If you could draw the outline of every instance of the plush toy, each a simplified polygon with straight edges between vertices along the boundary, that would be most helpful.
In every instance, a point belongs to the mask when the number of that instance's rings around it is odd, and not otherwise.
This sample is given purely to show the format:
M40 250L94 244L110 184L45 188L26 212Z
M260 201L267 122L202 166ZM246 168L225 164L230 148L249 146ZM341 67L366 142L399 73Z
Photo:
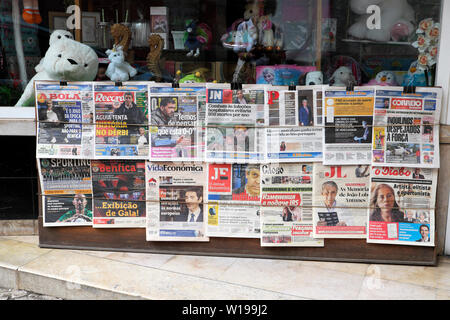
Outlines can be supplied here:
M179 80L179 83L203 83L207 82L206 78L206 74L210 72L210 70L206 68L198 68L194 70L191 73L184 76ZM178 70L177 75L181 75L181 74L180 70L179 72Z
M208 25L201 23L200 24L195 20L186 20L186 30L184 38L184 45L189 51L187 54L188 58L192 56L197 57L200 55L200 48L205 45L205 49L209 49L209 44L211 41L212 33Z
M23 0L23 10L22 17L24 21L30 24L39 24L43 21L40 15L38 3L38 0Z
M402 86L427 86L426 78L424 70L418 68L418 62L414 61L410 66L408 70L408 72L404 77L403 81Z
M323 73L320 71L314 71L307 73L306 78L305 85L319 85L323 84Z
M98 57L94 50L90 47L81 43L65 37L63 37L57 41L53 41L41 62L35 69L37 74L30 80L16 106L34 106L34 80L41 80L74 81L91 81L95 79L98 68Z
M406 38L414 32L415 16L413 8L409 5L407 0L351 0L350 5L352 11L361 16L348 30L348 34L359 39L364 39L382 42L391 40L391 39L394 34L395 40ZM367 8L371 5L377 5L380 9L380 22L381 26L380 29L368 29L367 22L371 14L367 14Z
M106 53L110 62L106 71L106 75L110 80L115 81L128 81L129 79L137 74L137 71L127 62L125 60L124 54L122 46L114 46L113 50L107 49Z
M389 71L382 71L377 74L375 78L369 81L366 85L369 86L377 85L380 86L396 86L397 84L396 77L395 79L395 74Z
M329 78L331 86L347 87L347 86L356 84L356 80L350 68L345 66L342 66L335 70L335 71L331 77Z

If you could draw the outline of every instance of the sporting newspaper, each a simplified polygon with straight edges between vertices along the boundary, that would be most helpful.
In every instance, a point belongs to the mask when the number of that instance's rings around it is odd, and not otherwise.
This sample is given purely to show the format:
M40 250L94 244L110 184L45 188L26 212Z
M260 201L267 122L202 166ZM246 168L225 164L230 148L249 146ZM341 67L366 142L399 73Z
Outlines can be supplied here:
M93 226L97 228L145 228L146 212L145 173L145 161L139 160L92 160L91 167L94 199Z
M207 84L206 122L207 128L206 139L206 153L205 157L207 162L246 163L258 163L264 160L265 156L265 152L264 148L265 142L264 134L265 116L264 106L265 90L265 86L261 85L243 85L241 90L231 90L229 84Z
M146 241L210 241L206 234L206 217L204 201L206 193L205 191L206 173L206 164L163 162L146 162L147 215L146 226Z
M323 165L340 165L371 164L372 140L372 131L375 88L371 87L355 87L354 91L348 91L344 88L333 88L324 89L324 146Z
M298 86L296 91L292 91L286 90L286 87L274 86L272 87L268 86L266 92L266 123L269 127L266 128L266 149L267 155L266 160L270 162L301 162L322 161L323 138L322 117L322 86Z
M415 94L403 93L403 87L383 87L376 90L374 117L372 164L378 166L411 167L416 168L439 168L439 123L442 94L442 88L424 88L418 87Z
M201 86L185 86L178 88L172 88L171 84L166 85L162 84L149 86L150 116L150 161L202 161L204 157L204 130L202 126L204 119L205 94L206 90L205 85ZM203 107L203 112L199 109Z
M313 214L314 238L366 238L367 230L367 209L369 205L370 181L370 165L326 166L319 163L315 163L313 169L314 174L313 193Z
M262 177L261 182L261 246L280 246L303 247L321 247L325 245L323 239L313 239L312 213L313 187L312 163L305 163L303 164L273 164L261 165L261 171Z
M222 164L210 163L208 166L208 187L207 191L208 209L208 219L207 232L208 236L228 237L259 238L260 222L260 165L256 164Z
M90 160L74 159L38 159L38 165L41 188L42 192L43 214L43 227L80 226L92 226L92 220L93 216L92 207L92 185L90 167Z
M36 109L38 122L37 129L37 139L36 154L37 158L44 158L48 157L57 158L87 159L93 157L94 143L94 134L93 115L94 111L93 88L92 83L82 82L73 83L69 82L65 86L55 81L35 81L36 99Z
M372 167L371 183L370 207L368 211L368 230L367 243L378 243L421 246L435 246L435 206L437 179L437 169L396 167Z
M148 110L148 87L147 83L141 82L126 82L121 86L117 86L113 83L95 83L94 88L95 110L95 159L109 159L113 158L124 159L147 159L149 154Z

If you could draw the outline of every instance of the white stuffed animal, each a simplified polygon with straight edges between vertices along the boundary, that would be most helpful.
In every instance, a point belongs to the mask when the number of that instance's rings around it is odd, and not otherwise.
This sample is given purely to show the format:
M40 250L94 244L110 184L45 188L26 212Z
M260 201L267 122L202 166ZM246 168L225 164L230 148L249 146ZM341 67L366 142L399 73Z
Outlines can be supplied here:
M331 86L347 87L347 86L356 84L356 81L354 76L350 68L345 66L342 66L335 70L335 71L331 77L329 78ZM332 80L334 82L331 84Z
M323 73L320 71L314 71L307 73L306 78L305 85L319 85L323 84Z
M74 81L91 81L95 79L98 69L98 56L92 48L86 45L63 36L63 37L52 42L44 57L36 68L37 73L30 81L24 91L16 106L33 106L35 102L34 99L34 80L41 80Z
M129 63L125 61L124 53L122 47L123 46L117 46L111 50L107 50L106 53L110 61L110 62L106 71L106 76L113 81L128 81L129 79L137 74L137 70L132 67Z
M352 11L362 16L348 30L348 34L356 38L382 42L391 40L391 33L395 27L395 31L398 35L400 29L402 30L403 36L408 36L415 30L414 26L415 22L415 14L413 8L408 4L407 0L351 0L350 4ZM367 21L371 14L367 14L367 8L371 5L377 5L380 9L380 29L369 29L367 25Z

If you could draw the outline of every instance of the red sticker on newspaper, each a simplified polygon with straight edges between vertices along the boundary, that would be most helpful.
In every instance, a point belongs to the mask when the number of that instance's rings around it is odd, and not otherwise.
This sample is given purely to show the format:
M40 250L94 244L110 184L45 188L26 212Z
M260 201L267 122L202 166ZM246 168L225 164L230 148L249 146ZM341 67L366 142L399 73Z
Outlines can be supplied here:
M231 164L210 164L208 174L208 192L231 192Z

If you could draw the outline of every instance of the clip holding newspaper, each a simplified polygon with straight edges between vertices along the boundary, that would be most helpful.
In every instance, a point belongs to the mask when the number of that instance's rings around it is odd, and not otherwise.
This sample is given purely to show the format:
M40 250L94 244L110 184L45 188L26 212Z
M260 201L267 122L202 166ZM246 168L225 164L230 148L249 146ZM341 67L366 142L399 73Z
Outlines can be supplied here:
M144 82L126 82L121 86L117 86L113 83L105 82L106 83L99 82L94 84L95 114L95 159L109 159L113 158L122 159L147 159L149 153L148 106L148 84Z
M205 195L206 167L205 163L157 162L146 162L146 184L147 200L146 241L210 241L206 234L206 216L204 204Z
M203 127L204 123L204 111L206 96L205 97L206 88L204 84L201 86L193 86L184 85L179 88L172 88L171 84L158 84L149 86L150 116L150 135L151 139L150 148L150 161L202 161L204 157L204 139L205 131Z
M273 164L261 165L261 172L262 174L261 183L261 246L294 247L324 247L324 239L314 239L313 234L312 204L313 198L313 186L312 163L304 163L302 164Z
M319 238L366 238L367 232L367 207L369 206L370 176L371 169L369 165L329 166L325 166L319 163L314 163L313 203L314 207L313 213L314 237Z
M426 88L418 87L414 94L403 93L403 87L384 87L376 89L376 97L374 115L372 164L378 166L408 167L417 168L439 168L439 123L442 95L442 88Z
M355 87L353 91L346 91L345 88L330 87L324 90L324 103L323 122L325 127L324 134L323 165L356 165L360 164L371 165L372 140L372 134L374 99L375 91L374 87Z
M372 167L371 183L370 207L368 211L368 230L367 243L379 243L418 246L435 246L435 205L438 169L429 169L398 167Z
M206 123L207 127L206 134L206 145L205 156L206 162L245 163L259 163L265 159L265 152L264 148L265 140L264 136L265 114L264 108L265 90L265 85L243 85L241 90L231 90L229 84L207 84Z
M254 238L260 238L260 164L224 164L208 163L208 187L207 191L208 207L208 217L207 232L208 236L221 237Z
M94 209L93 216L93 227L98 228L145 228L146 212L145 171L145 161L141 160L91 160L92 181L94 198L93 205Z
M90 164L90 160L78 159L38 159L38 168L41 188L42 192L43 216L43 227L92 226L93 213L92 210L92 186Z
M266 160L272 163L277 162L301 162L322 161L323 138L322 117L322 90L323 86L298 86L296 91L290 91L281 86L267 87L266 94L266 124L274 127L269 127L265 129L266 141Z
M65 85L61 85L58 81L35 81L36 99L36 111L38 123L37 128L37 135L36 158L45 158L49 157L56 158L88 159L93 157L94 143L94 134L93 115L94 111L93 86L92 82L69 82Z

